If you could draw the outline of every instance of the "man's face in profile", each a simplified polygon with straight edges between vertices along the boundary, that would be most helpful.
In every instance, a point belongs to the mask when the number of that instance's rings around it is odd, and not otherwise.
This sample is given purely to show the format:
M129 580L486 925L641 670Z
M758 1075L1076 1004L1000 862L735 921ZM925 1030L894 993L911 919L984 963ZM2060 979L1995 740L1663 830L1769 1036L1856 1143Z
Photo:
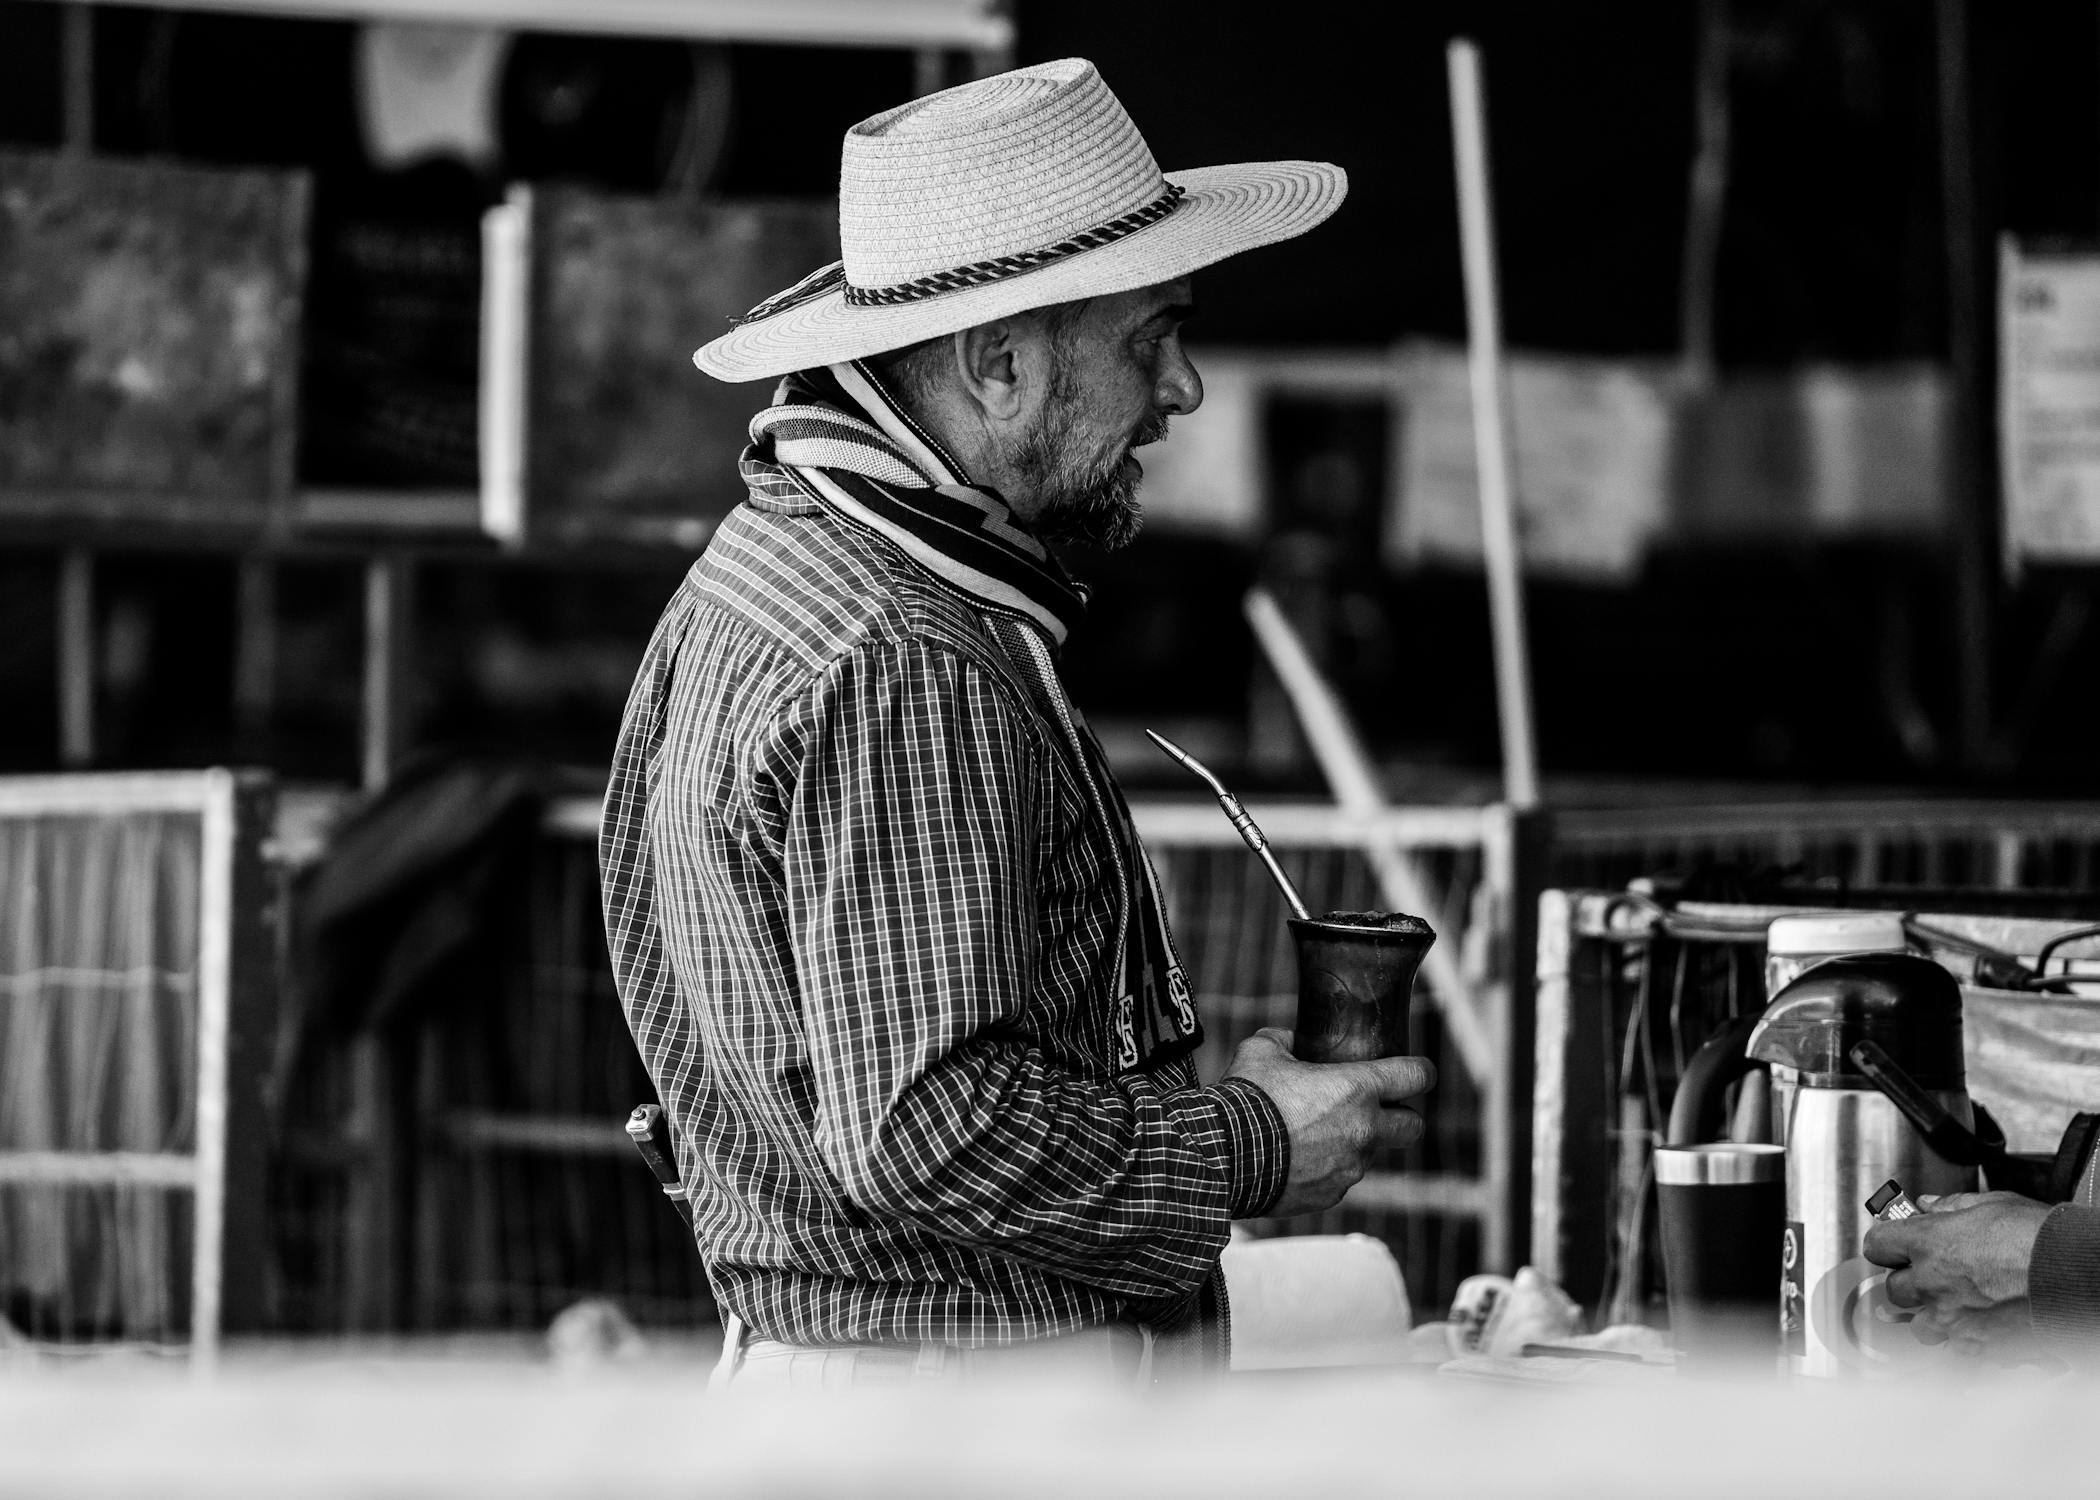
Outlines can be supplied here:
M1053 337L1050 387L1036 423L1023 437L1014 464L1031 480L1038 500L1032 526L1044 539L1114 550L1134 539L1143 521L1137 491L1144 472L1134 450L1167 437L1169 416L1194 412L1202 400L1202 382L1181 344L1181 326L1194 311L1190 282L1185 279L1091 299Z

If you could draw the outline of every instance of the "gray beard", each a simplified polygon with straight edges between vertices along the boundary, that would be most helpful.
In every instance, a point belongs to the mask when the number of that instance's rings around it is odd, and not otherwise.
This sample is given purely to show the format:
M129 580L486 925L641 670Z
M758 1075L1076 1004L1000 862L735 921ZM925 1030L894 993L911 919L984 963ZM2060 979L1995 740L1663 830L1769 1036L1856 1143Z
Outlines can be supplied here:
M1023 443L1015 464L1032 482L1038 504L1030 527L1045 541L1061 544L1082 544L1105 552L1119 549L1135 538L1142 526L1143 512L1137 493L1143 470L1134 475L1124 470L1122 453L1079 467L1067 457L1069 435L1074 424L1061 390L1054 389L1043 420ZM1168 419L1155 414L1139 429L1133 447L1164 440L1168 431Z

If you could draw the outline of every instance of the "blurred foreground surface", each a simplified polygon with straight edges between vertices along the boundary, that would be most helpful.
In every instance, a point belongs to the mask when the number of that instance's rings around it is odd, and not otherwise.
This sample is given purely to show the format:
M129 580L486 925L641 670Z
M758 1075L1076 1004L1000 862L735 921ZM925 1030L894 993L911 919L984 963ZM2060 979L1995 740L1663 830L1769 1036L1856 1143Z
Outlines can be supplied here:
M2090 1492L2092 1383L1999 1373L1962 1386L1699 1386L1650 1370L1585 1385L1515 1386L1413 1369L1233 1377L1208 1389L1140 1397L1075 1387L844 1393L782 1401L707 1394L701 1350L586 1366L531 1362L493 1346L431 1359L374 1349L317 1355L235 1353L215 1382L194 1381L178 1368L86 1363L60 1371L0 1374L0 1494L11 1496L616 1496L631 1500L660 1495L1051 1496L1531 1496L2010 1495Z

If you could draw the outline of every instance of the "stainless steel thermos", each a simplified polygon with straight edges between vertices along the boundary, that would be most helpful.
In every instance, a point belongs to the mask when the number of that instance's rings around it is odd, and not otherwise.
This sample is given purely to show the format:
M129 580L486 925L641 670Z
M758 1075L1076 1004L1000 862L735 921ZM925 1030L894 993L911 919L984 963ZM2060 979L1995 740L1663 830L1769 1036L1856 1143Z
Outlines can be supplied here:
M1805 967L1781 969L1782 984L1745 1036L1741 1022L1716 1037L1687 1068L1671 1117L1670 1141L1684 1145L1706 1137L1719 1123L1722 1088L1760 1066L1770 1071L1772 1140L1785 1151L1785 1222L1782 1243L1773 1247L1776 1315L1792 1370L1810 1376L1893 1372L1946 1359L1945 1347L1924 1344L1911 1335L1908 1312L1887 1300L1884 1273L1860 1254L1871 1216L1865 1201L1892 1178L1913 1196L1975 1190L1987 1148L1978 1140L1976 1112L1966 1091L1960 987L1940 964L1908 952L1872 951L1814 958Z
M1746 1053L1771 1067L1774 1133L1786 1152L1786 1232L1780 1251L1780 1309L1785 1347L1796 1372L1809 1375L1869 1373L1934 1362L1946 1353L1912 1337L1908 1312L1891 1304L1884 1290L1886 1273L1861 1255L1861 1243L1872 1218L1865 1200L1892 1178L1914 1196L1975 1190L1976 1161L1973 1108L1965 1089L1961 994L1955 979L1934 961L1914 955L1880 952L1829 958L1804 971L1774 997L1748 1039Z

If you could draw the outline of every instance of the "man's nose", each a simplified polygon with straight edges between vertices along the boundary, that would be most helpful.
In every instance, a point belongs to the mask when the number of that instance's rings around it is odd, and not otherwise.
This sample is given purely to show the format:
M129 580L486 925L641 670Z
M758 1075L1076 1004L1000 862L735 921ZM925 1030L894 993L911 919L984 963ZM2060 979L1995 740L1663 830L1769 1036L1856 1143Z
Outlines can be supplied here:
M1161 373L1155 393L1155 403L1161 414L1186 416L1201 407L1204 392L1202 380L1192 361L1177 344Z

